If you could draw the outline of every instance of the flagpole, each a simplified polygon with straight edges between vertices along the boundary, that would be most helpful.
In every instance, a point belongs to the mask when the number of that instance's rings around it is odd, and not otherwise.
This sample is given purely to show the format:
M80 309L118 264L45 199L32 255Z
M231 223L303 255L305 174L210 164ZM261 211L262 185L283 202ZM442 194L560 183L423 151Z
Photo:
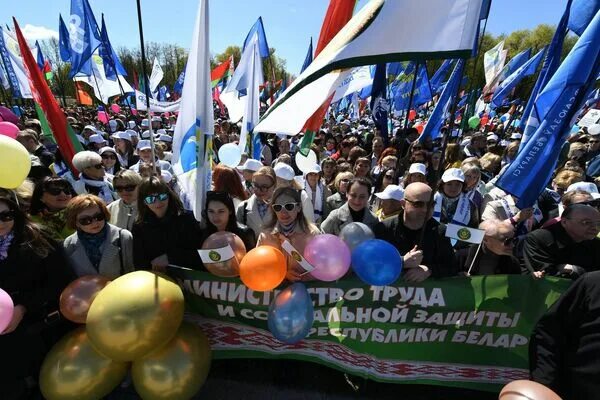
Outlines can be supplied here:
M150 136L151 148L151 152L154 165L153 174L158 174L157 171L154 136L152 130L152 126L150 106L150 101L149 84L144 83L144 89L146 98L146 102L148 122L148 128ZM138 24L140 41L141 49L142 69L143 79L146 79L146 58L144 40L143 33L143 29L141 9L141 0L136 0L137 6Z
M405 121L404 125L404 129L408 129L409 116L410 110L412 106L412 104L416 82L420 66L420 62L416 60L414 75L410 93L408 107L406 111Z
M428 72L426 60L425 63L425 69L427 77L428 84L430 91L431 97L432 107L435 107L434 95L431 84ZM428 115L429 106L428 108L427 106L426 117L428 117L429 113Z

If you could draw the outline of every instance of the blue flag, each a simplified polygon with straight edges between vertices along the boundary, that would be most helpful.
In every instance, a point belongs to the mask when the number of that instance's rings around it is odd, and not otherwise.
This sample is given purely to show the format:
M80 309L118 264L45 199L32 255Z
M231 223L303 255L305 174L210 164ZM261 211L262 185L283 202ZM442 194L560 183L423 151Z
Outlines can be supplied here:
M168 98L168 87L165 85L164 85L159 88L158 99L159 101L166 102Z
M246 37L243 44L242 53L246 47L249 43L255 33L259 34L258 35L258 40L259 50L261 58L265 58L269 56L270 52L266 37L262 20L262 17L259 17L258 19L252 27Z
M71 68L69 74L70 79L80 72L89 77L92 73L91 56L101 43L98 25L87 0L71 0L71 14L69 20L69 33L71 56Z
M597 13L566 58L536 99L534 107L541 119L530 139L522 148L515 159L497 181L496 186L518 198L516 205L521 209L532 206L549 181L553 172L562 148L569 133L572 121L593 85L600 70L600 13Z
M180 73L180 74L178 78L173 87L173 91L178 94L180 95L182 94L182 90L185 78L185 71L187 67Z
M106 77L110 80L116 80L118 75L127 76L126 70L121 64L117 55L112 47L109 39L103 14L102 16L101 39L101 44L99 48L99 53L102 59Z
M427 123L418 141L424 142L428 138L434 139L439 137L441 128L449 113L451 106L454 102L456 96L460 85L465 61L463 59L459 59L455 66L453 71Z
M405 72L410 69L414 71L414 66L406 69L404 74L400 76L402 79L394 81L391 88L394 101L394 109L398 111L402 111L407 109L409 105L414 75L409 78ZM424 64L420 64L418 69L411 107L417 107L429 101L431 101L432 97L426 68Z
M59 48L61 60L64 62L69 62L71 55L71 50L70 43L69 32L62 18L62 15L59 15Z
M518 54L509 61L506 65L501 72L499 81L501 82L511 75L524 64L528 61L531 55L531 47L530 49L525 50Z
M37 51L37 55L36 60L38 66L43 73L45 62L45 60L41 49L38 41L36 39L35 46Z
M527 142L529 136L535 131L535 127L529 127L529 118L532 117L538 121L541 120L540 115L531 114L535 112L533 106L539 93L543 90L545 86L559 66L564 41L567 31L567 27L572 0L568 0L566 8L556 30L545 56L543 65L522 116L519 128L523 134L522 141L522 145Z
M370 106L373 119L375 125L381 132L384 141L384 145L387 147L389 141L388 132L388 119L389 105L387 99L387 88L386 65L384 62L376 65L375 74L373 80Z
M8 50L4 38L4 34L3 29L0 25L0 56L2 59L6 74L12 90L13 92L13 96L17 98L22 98L19 81L11 60L11 56Z
M543 48L534 56L501 83L495 91L491 101L492 108L499 107L510 93L525 77L533 75L537 69L543 57L546 48Z
M442 83L448 72L449 71L454 60L450 59L446 59L434 74L430 81L432 93L438 93L443 90Z
M408 75L413 73L415 64L412 62L404 61L406 62L393 62L388 64L387 70L388 76L398 76L403 73Z
M580 36L584 31L588 25L600 8L600 0L574 0L571 7L568 24L568 28L576 34Z
M303 64L300 73L301 73L312 63L313 59L313 45L312 38L311 36L309 47Z

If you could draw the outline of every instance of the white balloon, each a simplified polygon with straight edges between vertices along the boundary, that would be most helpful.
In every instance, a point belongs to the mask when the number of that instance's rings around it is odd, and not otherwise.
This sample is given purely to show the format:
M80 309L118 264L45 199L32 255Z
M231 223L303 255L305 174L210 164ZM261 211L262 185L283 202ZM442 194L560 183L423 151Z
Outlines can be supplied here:
M588 133L592 135L596 135L600 134L600 124L593 124L588 127Z
M232 143L228 143L223 145L219 148L218 155L220 163L233 168L239 165L242 155L238 145Z
M313 150L309 150L309 154L305 157L298 151L295 156L295 161L298 168L304 173L311 170L317 163L317 156Z

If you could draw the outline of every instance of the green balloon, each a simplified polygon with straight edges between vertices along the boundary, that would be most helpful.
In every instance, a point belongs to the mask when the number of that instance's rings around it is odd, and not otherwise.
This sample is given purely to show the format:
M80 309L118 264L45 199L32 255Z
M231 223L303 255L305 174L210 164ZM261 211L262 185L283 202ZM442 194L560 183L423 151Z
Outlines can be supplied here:
M468 121L469 126L474 129L478 127L480 122L480 118L477 116L472 116Z

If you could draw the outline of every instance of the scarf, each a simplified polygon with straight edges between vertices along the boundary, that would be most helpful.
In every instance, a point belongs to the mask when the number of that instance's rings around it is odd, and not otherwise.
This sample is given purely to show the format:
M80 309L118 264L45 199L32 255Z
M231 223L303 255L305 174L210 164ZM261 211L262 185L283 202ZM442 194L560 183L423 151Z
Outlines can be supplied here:
M308 182L305 186L305 190L308 196L312 203L314 212L314 220L311 222L315 222L322 217L323 213L323 185L319 182L314 193Z
M257 202L257 208L261 219L264 219L266 215L268 210L269 204L268 204L257 198L256 200Z
M80 179L84 181L85 185L95 188L98 190L97 196L104 200L106 204L110 203L114 200L113 197L112 192L108 184L104 179L100 181L98 180L93 180L86 177L82 174L80 174Z
M85 250L86 254L92 265L97 271L102 257L102 252L101 247L104 242L107 235L108 229L108 224L105 223L104 227L99 233L95 234L89 234L84 232L80 230L77 231L78 238L82 244Z
M470 211L470 201L468 197L465 193L461 193L460 196L454 199L450 199L437 191L434 197L435 204L433 216L436 221L440 222L442 214L442 207L444 207L449 222L458 225L467 226L471 218ZM452 207L455 203L456 205L455 211L451 212Z
M4 236L0 236L0 261L5 260L8 256L8 250L10 247L14 238L14 234L12 230L11 232Z
M284 225L279 222L277 222L277 230L287 238L289 238L295 230L296 225L296 221L294 221L290 224L286 225Z

